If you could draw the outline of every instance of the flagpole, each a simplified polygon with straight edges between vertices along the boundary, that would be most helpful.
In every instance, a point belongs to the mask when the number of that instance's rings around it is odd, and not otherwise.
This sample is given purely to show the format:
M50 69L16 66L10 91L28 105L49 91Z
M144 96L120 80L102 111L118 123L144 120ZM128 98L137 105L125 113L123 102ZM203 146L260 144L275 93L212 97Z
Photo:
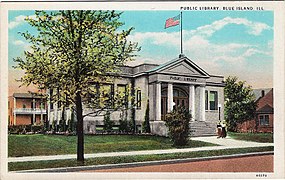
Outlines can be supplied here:
M180 37L181 43L180 44L181 48L180 46L181 50L181 54L179 55L183 56L183 46L182 42L183 44L182 37L182 10L180 13L181 22L180 23Z

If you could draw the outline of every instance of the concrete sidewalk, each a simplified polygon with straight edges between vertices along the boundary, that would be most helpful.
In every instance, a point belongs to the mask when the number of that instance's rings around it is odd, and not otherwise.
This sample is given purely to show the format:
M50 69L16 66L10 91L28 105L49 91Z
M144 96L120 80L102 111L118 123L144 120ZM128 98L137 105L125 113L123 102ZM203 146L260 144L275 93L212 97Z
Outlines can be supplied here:
M155 150L136 151L122 152L112 152L102 153L88 154L84 154L85 158L106 157L122 156L139 155L160 154L178 153L187 152L203 151L208 150L214 150L227 149L236 148L257 147L272 146L275 144L271 143L263 143L251 142L247 141L235 140L229 137L225 138L219 138L219 139L215 136L212 136L208 137L194 137L190 139L195 140L197 140L212 143L220 145L218 146L209 146L205 147L189 148L177 149ZM76 154L72 154L68 155L62 155L40 156L36 156L16 157L12 157L8 158L8 162L21 162L34 161L55 160L72 159L76 159Z
M215 136L210 136L206 137L194 137L190 139L195 140L207 142L217 144L221 146L232 147L242 148L243 147L253 147L268 146L272 146L275 144L271 143L263 143L248 141L236 140L229 137L223 138L218 138Z

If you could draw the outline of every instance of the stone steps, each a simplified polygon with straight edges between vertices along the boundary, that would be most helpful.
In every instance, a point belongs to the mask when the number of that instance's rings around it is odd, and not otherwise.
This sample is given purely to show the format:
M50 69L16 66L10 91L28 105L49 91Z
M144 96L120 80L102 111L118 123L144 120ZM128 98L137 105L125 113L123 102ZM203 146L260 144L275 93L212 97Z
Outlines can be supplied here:
M208 122L200 121L193 121L195 122L190 122L190 137L208 136L211 136L216 135L216 125L217 124Z

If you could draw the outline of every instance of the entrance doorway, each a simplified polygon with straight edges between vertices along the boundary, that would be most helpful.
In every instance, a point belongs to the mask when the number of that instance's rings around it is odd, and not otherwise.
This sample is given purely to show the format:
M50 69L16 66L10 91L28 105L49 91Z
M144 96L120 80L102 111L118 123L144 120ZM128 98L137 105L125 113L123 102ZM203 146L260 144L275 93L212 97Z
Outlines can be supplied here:
M181 106L182 106L188 109L189 107L189 98L188 93L183 90L179 88L173 88L173 101L175 104L173 108L177 107L178 105ZM165 89L163 89L161 95L161 119L164 120L165 118L166 113L167 115L168 101L167 92L167 88Z

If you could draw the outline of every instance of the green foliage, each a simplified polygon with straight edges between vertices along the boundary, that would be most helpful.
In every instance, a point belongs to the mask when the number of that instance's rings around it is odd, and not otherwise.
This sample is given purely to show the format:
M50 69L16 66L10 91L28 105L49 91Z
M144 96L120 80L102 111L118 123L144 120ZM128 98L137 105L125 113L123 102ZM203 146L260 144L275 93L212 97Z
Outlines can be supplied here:
M25 20L38 31L37 35L26 32L21 34L24 38L32 44L30 48L32 50L25 51L25 58L18 57L13 60L18 64L14 67L25 71L25 75L20 80L26 85L33 84L37 85L40 89L59 89L58 93L54 94L53 101L60 101L64 104L69 103L74 103L76 100L76 94L80 95L85 103L91 106L95 103L98 109L99 98L94 97L90 97L89 94L96 94L95 90L89 83L94 82L103 83L111 79L105 75L116 74L120 69L119 67L127 61L133 60L135 52L139 50L137 43L127 41L127 38L133 29L119 30L124 23L119 21L121 13L113 11L81 11L83 10L73 11L68 10L66 11L53 11L49 12L41 11L35 11L36 18L31 18L27 17Z
M273 133L243 133L229 132L228 134L231 138L239 140L248 141L258 142L265 143L273 143L274 135Z
M56 131L56 121L54 120L53 119L52 124L51 130L54 132Z
M225 82L226 84L224 91L225 93L225 119L227 123L228 129L230 131L236 132L237 130L237 124L254 118L257 105L255 101L255 97L252 90L251 86L246 86L245 81L236 81L239 79L236 77L228 77Z
M127 133L132 132L132 122L129 122L127 119L127 113L126 111L122 111L120 115L119 124L119 131L123 133Z
M114 123L110 118L110 113L108 110L104 116L104 121L103 119L104 125L103 129L106 131L108 131L108 132L113 130Z
M64 132L66 128L65 126L66 126L65 120L63 119L62 118L59 122L59 127L58 131L60 132Z
M72 119L68 120L68 130L67 128L68 132L74 132L75 131L75 127L74 114L72 110L71 114L71 118Z
M8 157L32 156L53 155L57 155L72 154L76 153L76 136L52 135L32 134L34 135L8 135ZM171 140L167 137L136 135L86 135L84 143L85 148L85 152L89 154L95 153L110 152L118 152L133 151L148 150L169 149L173 149ZM214 144L204 142L191 140L188 146L184 146L188 148L207 146L217 146Z
M44 125L32 125L32 127L31 127L33 132L39 133L43 133L44 129Z
M183 146L187 145L188 141L189 131L189 123L191 116L192 115L188 112L190 111L184 107L180 106L177 106L174 110L166 115L166 119L165 120L167 128L168 126L169 131L169 135L172 141L174 146Z
M16 125L8 126L8 130L9 134L25 134L30 132L37 133L43 133L44 131L44 125L39 125L35 124L37 125Z
M35 11L35 17L25 19L38 33L32 34L28 31L20 34L31 44L30 49L24 52L24 57L18 57L13 60L18 64L14 68L23 69L25 73L21 80L24 85L34 84L40 89L51 90L55 89L59 90L52 97L53 101L65 104L74 104L77 118L78 152L79 161L83 161L83 117L90 115L98 115L97 110L101 111L108 108L113 107L114 102L108 103L98 103L105 99L113 99L112 94L109 96L90 96L90 94L97 94L91 83L103 83L110 80L112 76L119 72L121 66L135 57L134 52L141 50L137 44L126 40L134 28L125 30L120 28L125 24L119 21L121 14L115 11L69 10L62 10L58 11ZM82 104L85 104L89 109L93 109L94 113L91 113L83 115Z
M150 133L151 132L150 128L149 115L149 101L148 99L147 104L144 120L143 125L143 132Z

